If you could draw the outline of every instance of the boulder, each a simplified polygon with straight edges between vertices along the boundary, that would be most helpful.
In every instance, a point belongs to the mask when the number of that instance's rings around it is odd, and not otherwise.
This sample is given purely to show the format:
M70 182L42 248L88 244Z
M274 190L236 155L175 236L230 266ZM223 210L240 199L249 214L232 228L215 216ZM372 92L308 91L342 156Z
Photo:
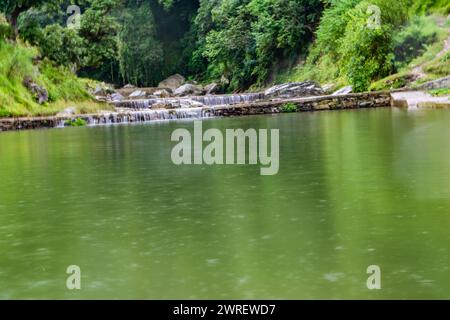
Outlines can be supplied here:
M113 102L120 102L124 100L124 97L119 93L114 93L110 96L110 100Z
M202 95L203 93L203 87L196 85L190 84L186 84L181 86L174 91L175 96L179 96L196 95Z
M136 88L136 86L129 84L126 85L122 88L125 89L132 89Z
M218 92L219 88L219 85L216 83L211 83L204 87L204 90L207 95L210 95Z
M313 96L319 96L324 94L324 92L320 85L313 81L304 81L306 82L301 82L281 84L270 88L265 91L265 96L269 98L291 98Z
M140 90L137 90L133 92L129 95L129 98L135 99L138 98L144 98L146 97L146 93L145 92Z
M106 96L101 95L99 96L95 96L95 99L99 102L107 102L108 100Z
M153 95L159 98L166 98L171 97L171 93L167 90L166 89L163 89L155 91Z
M158 88L166 88L174 90L178 88L184 84L185 82L185 78L182 76L178 74L175 74L164 80L158 84Z
M100 95L102 95L106 92L104 92L102 87L99 85L97 85L93 92L93 94L97 96Z
M47 103L48 99L48 92L45 88L40 86L33 81L31 77L27 76L26 76L23 81L23 85L27 88L34 97L39 104Z
M322 86L322 88L325 94L331 94L335 91L336 85L331 83L332 84L326 84Z
M109 94L113 94L115 92L113 88L103 83L99 84L97 84L95 88L92 92L93 95L96 96L105 96Z
M345 87L344 87L338 90L331 95L335 96L340 95L344 95L349 94L353 92L353 87L351 86L347 86Z

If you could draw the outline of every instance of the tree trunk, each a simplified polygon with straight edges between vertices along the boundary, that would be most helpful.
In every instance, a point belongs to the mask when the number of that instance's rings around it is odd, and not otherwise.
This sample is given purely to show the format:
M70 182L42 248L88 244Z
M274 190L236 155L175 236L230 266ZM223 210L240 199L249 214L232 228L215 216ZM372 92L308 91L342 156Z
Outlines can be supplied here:
M9 16L7 18L13 30L13 39L14 41L17 39L18 35L18 19L21 13L27 10L29 8L27 8L16 6Z

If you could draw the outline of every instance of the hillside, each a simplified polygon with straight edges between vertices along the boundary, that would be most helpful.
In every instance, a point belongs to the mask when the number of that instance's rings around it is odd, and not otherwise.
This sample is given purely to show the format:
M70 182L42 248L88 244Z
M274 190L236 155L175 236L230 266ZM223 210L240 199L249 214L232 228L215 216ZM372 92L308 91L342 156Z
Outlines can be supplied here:
M69 108L76 113L88 113L110 108L108 105L97 102L89 92L89 87L95 87L95 81L80 79L66 67L59 66L47 58L42 58L38 48L25 44L21 41L13 42L0 35L0 117L27 116L38 116L53 115ZM6 22L0 18L0 30L8 30Z
M450 74L450 61L449 57L450 37L450 19L440 14L450 12L447 2L444 7L436 5L427 9L419 5L419 0L410 10L405 6L406 2L399 1L395 11L381 10L380 27L373 29L367 27L367 11L369 7L369 2L357 1L343 1L325 10L317 31L317 37L310 50L308 55L293 68L279 73L275 77L275 83L312 79L324 84L333 84L336 88L351 84L356 91L394 89L406 86L414 87L421 83L445 76ZM379 5L394 5L386 1L378 1ZM429 12L437 12L430 16Z

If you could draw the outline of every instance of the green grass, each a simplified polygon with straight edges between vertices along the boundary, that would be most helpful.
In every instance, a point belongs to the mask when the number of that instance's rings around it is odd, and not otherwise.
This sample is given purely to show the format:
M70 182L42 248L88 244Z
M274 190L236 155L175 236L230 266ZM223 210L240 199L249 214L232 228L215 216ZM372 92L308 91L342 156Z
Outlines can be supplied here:
M434 96L445 96L450 95L450 88L442 88L440 89L430 90L429 93Z
M101 109L110 109L110 107L104 104L97 103L87 90L86 81L80 79L66 68L56 66L48 60L38 61L39 52L36 48L28 46L22 43L10 43L0 39L0 117L39 116L53 115L61 111L69 106L74 106L77 112L85 112L89 113L97 111ZM49 101L42 105L38 104L33 96L23 84L24 77L31 77L35 83L43 87L48 91Z
M391 90L401 88L407 85L410 81L410 77L408 73L398 73L400 74L395 74L388 77L375 82L371 84L370 88L369 86L369 91L376 91Z
M437 77L442 77L446 76L450 74L450 52L447 52L447 53L440 57L441 58L434 59L430 62L424 65L423 70L428 74L433 75Z

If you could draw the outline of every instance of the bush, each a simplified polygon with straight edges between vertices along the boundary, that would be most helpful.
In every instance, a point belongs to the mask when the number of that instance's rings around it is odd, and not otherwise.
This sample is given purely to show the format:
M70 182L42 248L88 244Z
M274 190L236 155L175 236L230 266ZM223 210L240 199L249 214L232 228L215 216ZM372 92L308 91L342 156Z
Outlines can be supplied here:
M79 127L86 126L87 124L87 123L84 119L80 118L76 118L76 119L67 120L65 123L65 126Z
M297 112L297 105L293 103L287 103L283 105L282 104L281 111L283 113L290 113Z
M83 56L83 40L74 29L65 28L57 24L46 26L42 33L42 38L38 41L43 55L61 65L76 69L83 64L82 58Z
M407 21L408 17L408 11L407 0L399 0L394 2L389 0L373 0L369 1L353 0L345 0L341 1L332 1L330 7L326 9L317 32L317 40L310 52L306 65L302 69L303 73L323 83L332 81L341 83L346 82L352 84L356 92L367 90L371 82L382 78L390 74L394 69L393 40L394 30ZM373 6L379 7L379 26L375 25L378 12Z
M349 14L352 18L347 25L338 51L340 58L339 63L341 74L346 76L349 81L353 86L354 92L359 92L367 90L372 81L389 75L393 69L392 38L394 25L400 22L395 19L404 19L401 13L382 15L379 26L369 27L368 22L371 14L369 10L373 4L362 0ZM383 13L387 10L385 1L372 1L380 7L380 12Z

